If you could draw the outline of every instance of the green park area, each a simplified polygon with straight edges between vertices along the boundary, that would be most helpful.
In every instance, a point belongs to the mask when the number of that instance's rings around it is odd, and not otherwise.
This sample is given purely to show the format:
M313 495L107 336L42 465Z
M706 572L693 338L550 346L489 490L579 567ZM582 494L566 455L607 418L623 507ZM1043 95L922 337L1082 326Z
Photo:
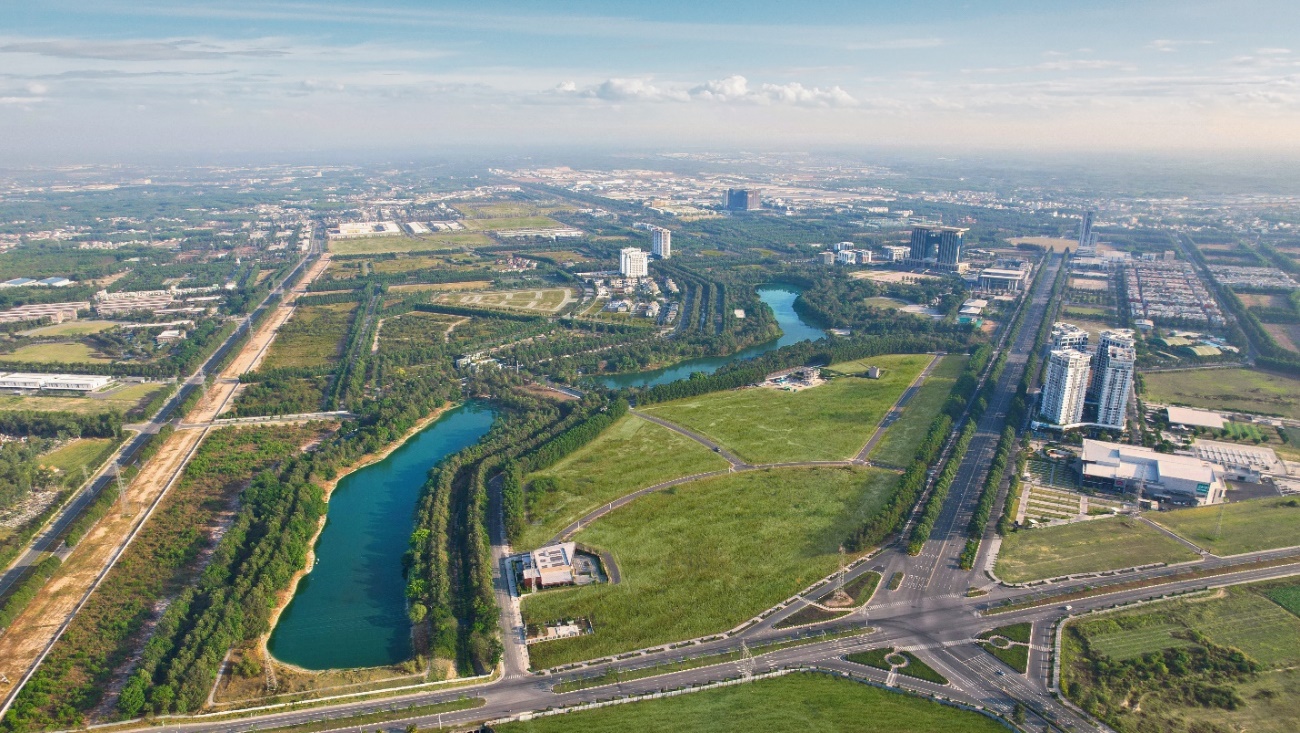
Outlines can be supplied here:
M676 733L680 731L709 731L717 733L785 733L789 731L813 731L823 733L1002 733L1007 729L997 722L978 713L949 707L918 697L880 689L851 681L814 673L794 673L785 676L679 696L541 718L493 727L499 733L590 733L612 731L623 733Z
M57 324L50 325L22 332L23 336L42 337L69 336L85 335L102 332L121 325L119 322L98 320L73 320Z
M551 213L570 210L567 206L556 203L543 203L524 201L500 201L496 202L464 202L452 204L454 208L459 211L466 217L473 219L492 219L534 217L544 216Z
M1284 601L1300 598L1300 585L1290 580L1223 589L1151 606L1086 618L1066 626L1062 650L1062 685L1071 699L1118 730L1153 730L1189 733L1204 731L1260 731L1282 733L1300 729L1300 637L1300 608L1288 608Z
M639 489L679 477L726 469L729 463L694 440L639 417L627 415L606 430L596 439L551 467L527 476L527 525L519 547L524 549L538 547L562 529L597 507Z
M1300 498L1282 498L1275 497L1149 514L1149 518L1197 545L1217 555L1232 555L1276 548L1300 545Z
M996 573L1004 582L1017 583L1084 573L1107 571L1160 562L1175 563L1198 559L1198 555L1182 544L1143 522L1129 517L1110 517L1101 519L1047 527L1018 530L1007 534L1003 539L996 566Z
M9 361L53 363L106 363L112 360L99 354L89 346L83 343L73 341L71 342L37 343L23 346L11 352L1 354L0 358Z
M108 391L91 395L75 396L11 395L0 395L0 410L23 410L73 412L83 414L117 411L126 414L146 403L159 391L171 387L167 384L152 382L132 383L119 387L110 387Z
M341 354L357 304L353 301L335 304L297 307L288 322L280 327L265 358L260 366L262 370L291 367L313 368L323 366L337 361Z
M1188 406L1198 408L1283 416L1300 420L1300 379L1257 370L1243 369L1205 369L1187 371L1150 373L1142 375L1145 399L1150 402Z
M553 590L525 597L522 607L525 624L541 624L580 616L591 621L595 633L531 645L532 667L539 669L728 630L834 571L839 562L839 548L851 531L878 511L896 487L897 476L887 471L853 467L806 469L773 469L732 474L673 487L644 497L601 518L575 536L578 541L611 553L621 571L621 583Z
M565 305L575 300L573 291L567 288L544 288L538 289L444 293L435 297L434 303L476 308L518 310L549 314L557 312Z
M942 358L906 406L901 416L885 430L880 441L871 453L871 459L895 466L906 466L913 458L917 449L947 400L955 382L965 367L968 357L964 355L949 355Z
M766 463L820 460L845 460L853 457L865 444L884 415L932 357L925 355L886 355L863 361L884 368L883 378L839 377L819 386L794 392L764 388L748 388L708 394L647 407L645 411L710 437L749 462ZM833 364L831 370L854 371L853 364Z

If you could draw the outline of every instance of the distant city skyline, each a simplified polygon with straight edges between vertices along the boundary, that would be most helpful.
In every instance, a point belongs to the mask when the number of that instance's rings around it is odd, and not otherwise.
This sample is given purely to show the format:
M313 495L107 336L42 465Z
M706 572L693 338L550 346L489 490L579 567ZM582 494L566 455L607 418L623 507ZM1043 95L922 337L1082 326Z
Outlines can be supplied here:
M50 156L122 159L135 155L203 151L414 150L468 146L751 146L784 150L823 146L961 146L973 149L1186 152L1300 150L1300 48L1294 48L1300 5L1279 0L1121 3L1114 0L1057 5L1026 2L829 2L599 3L583 0L544 4L383 2L360 5L314 2L109 2L31 2L0 7L0 120L14 161Z

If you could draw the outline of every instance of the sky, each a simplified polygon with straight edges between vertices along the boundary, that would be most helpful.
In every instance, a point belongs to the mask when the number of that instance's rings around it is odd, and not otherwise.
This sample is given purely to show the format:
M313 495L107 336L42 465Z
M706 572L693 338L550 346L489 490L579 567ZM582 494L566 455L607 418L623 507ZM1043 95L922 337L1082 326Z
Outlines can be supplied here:
M1300 4L1292 0L1177 1L865 0L802 2L763 0L475 2L340 2L103 0L70 2L26 0L0 6L0 162L128 161L152 155L397 151L408 152L570 146L598 149L766 149L909 147L1033 151L1300 152Z

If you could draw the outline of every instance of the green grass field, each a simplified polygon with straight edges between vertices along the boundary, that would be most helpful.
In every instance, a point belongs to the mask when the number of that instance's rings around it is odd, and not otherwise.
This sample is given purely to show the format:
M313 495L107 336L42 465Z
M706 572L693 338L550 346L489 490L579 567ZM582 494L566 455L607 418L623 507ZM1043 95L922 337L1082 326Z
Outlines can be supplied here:
M930 359L928 355L887 355L864 361L886 368L883 377L877 380L853 377L842 377L817 387L796 392L758 388L732 390L650 406L645 411L708 436L748 461L759 463L810 460L843 460L853 457L864 445L883 416ZM832 365L832 369L843 370L855 368L847 365Z
M908 302L895 298L880 296L873 296L865 299L864 303L869 306L892 310L897 310L909 304Z
M88 345L77 342L59 342L55 343L41 343L26 345L6 354L0 354L0 358L7 360L31 362L54 363L64 362L69 363L106 363L112 361L98 354Z
M897 476L889 472L855 467L769 470L732 474L672 488L645 497L597 521L577 535L577 540L613 553L622 575L622 583L549 591L524 598L522 609L525 623L542 623L575 616L591 619L595 634L533 645L529 651L535 669L725 631L834 571L839 561L838 549L854 527L876 512L896 487Z
M493 244L492 240L483 233L470 231L461 231L430 234L415 238L400 236L372 237L330 241L328 247L329 251L340 255L421 252L460 248L464 246L485 246Z
M540 491L530 487L527 498L529 523L517 550L538 547L561 529L601 505L638 489L675 478L726 468L728 462L695 441L642 418L628 414L606 430L596 439L550 468L529 475L525 480L532 482L540 478L553 479L552 490Z
M1143 375L1145 399L1151 402L1191 406L1191 407L1276 415L1292 418L1300 418L1300 379L1255 370L1241 369L1210 369L1176 372L1152 373Z
M1006 727L978 713L949 707L931 701L820 674L796 673L788 676L679 696L494 726L499 733L589 733L612 731L623 733L676 733L680 731L709 731L713 733L785 733L789 731L814 731L818 733L1005 733Z
M86 414L113 411L126 413L147 401L158 391L171 386L159 383L138 383L124 386L105 396L83 396L73 397L0 395L0 410L65 411Z
M297 307L290 320L279 329L259 369L264 370L288 367L316 367L336 362L342 353L350 322L358 305L355 301L326 305Z
M1300 585L1291 585L1270 589L1266 594L1270 599L1298 617L1300 617Z
M46 326L22 332L22 335L45 337L83 335L101 332L122 325L118 322L98 320L75 320Z
M1203 548L1217 555L1232 555L1300 544L1300 501L1281 498L1265 498L1212 506L1185 509L1149 514L1149 518Z
M942 685L949 684L947 679L911 652L903 651L895 652L894 648L890 647L849 654L843 658L847 661L888 671L894 667L888 659L895 654L902 657L907 661L906 665L897 669L898 674L904 675Z
M1197 559L1197 555L1180 543L1146 524L1127 517L1115 517L1063 525L1015 531L1004 538L996 565L996 573L1003 581L1015 583L1074 574L1103 571L1159 562L1173 563Z
M41 465L55 468L64 473L74 473L79 474L84 465L92 473L98 466L91 463L96 459L107 446L115 442L112 438L81 438L76 439L61 447L41 456L39 461Z
M896 421L886 429L880 441L871 453L871 459L892 465L907 466L913 459L917 448L949 396L953 385L962 372L968 359L966 355L949 355L944 357L930 374Z
M530 312L551 314L560 310L566 303L574 300L573 291L567 288L544 288L521 290L473 292L448 292L435 297L434 302L461 306L494 309L519 310Z
M1111 632L1101 633L1089 637L1090 642L1096 651L1118 661L1137 658L1149 653L1171 648L1193 646L1191 641L1174 637L1173 633L1182 629L1181 625L1170 623L1155 623L1155 624L1129 629L1119 628Z
M555 228L564 226L550 217L544 216L518 216L516 217L500 217L480 219L466 219L462 221L466 228L473 231L503 231L516 229Z

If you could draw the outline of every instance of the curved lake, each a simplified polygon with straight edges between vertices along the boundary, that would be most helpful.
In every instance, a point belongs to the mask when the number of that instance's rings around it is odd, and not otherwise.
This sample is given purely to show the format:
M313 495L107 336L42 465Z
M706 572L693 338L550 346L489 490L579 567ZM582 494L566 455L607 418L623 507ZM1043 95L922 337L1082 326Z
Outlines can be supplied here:
M326 522L315 547L316 567L301 580L295 595L277 623L268 644L271 654L281 661L309 669L335 669L396 664L413 656L401 559L408 546L415 508L429 469L445 457L477 442L490 429L496 413L485 406L470 402L446 413L382 460L345 476L331 494Z
M767 285L756 289L760 299L772 309L783 334L778 339L749 347L731 355L720 357L705 357L690 359L662 369L609 376L599 379L605 386L614 389L629 387L648 387L688 378L692 372L712 373L723 366L738 360L748 359L794 343L823 338L825 331L803 320L794 309L794 303L802 290L793 286Z

